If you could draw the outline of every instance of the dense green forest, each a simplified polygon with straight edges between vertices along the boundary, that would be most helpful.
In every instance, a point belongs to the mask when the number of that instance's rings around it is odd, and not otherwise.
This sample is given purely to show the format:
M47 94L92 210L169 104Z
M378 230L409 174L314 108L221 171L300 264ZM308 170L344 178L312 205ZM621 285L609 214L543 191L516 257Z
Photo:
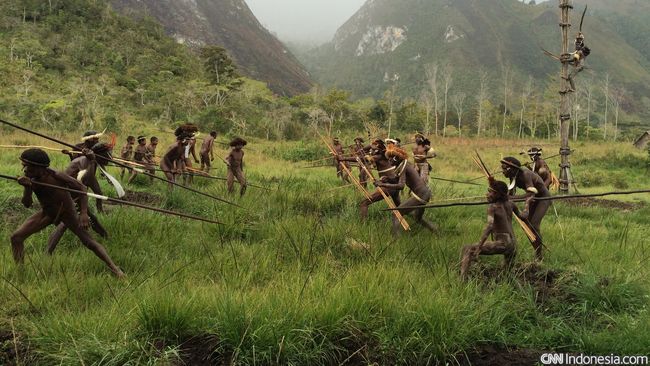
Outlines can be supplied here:
M444 104L441 90L435 103L430 92L419 97L400 97L400 86L388 83L382 98L354 99L350 91L316 88L310 93L289 98L276 96L263 83L240 76L225 50L217 46L209 46L199 50L192 50L165 35L164 29L152 19L133 19L116 14L105 1L81 0L10 0L0 3L0 65L1 79L0 112L4 118L34 126L62 132L105 128L117 133L125 129L150 128L167 129L182 122L194 122L204 130L274 139L295 139L312 135L310 127L316 125L325 127L332 133L390 131L411 132L417 130L448 136L471 135L516 137L525 136L552 139L557 136L557 92L553 82L542 88L532 80L504 104L496 89L490 98L450 89L448 101ZM599 89L593 88L590 103L575 114L573 137L594 139L631 138L641 130L641 125L625 126L625 109L618 100L599 101ZM606 103L609 108L607 130L602 128ZM440 69L438 83L442 82L444 71ZM582 92L578 97L583 101L586 96Z

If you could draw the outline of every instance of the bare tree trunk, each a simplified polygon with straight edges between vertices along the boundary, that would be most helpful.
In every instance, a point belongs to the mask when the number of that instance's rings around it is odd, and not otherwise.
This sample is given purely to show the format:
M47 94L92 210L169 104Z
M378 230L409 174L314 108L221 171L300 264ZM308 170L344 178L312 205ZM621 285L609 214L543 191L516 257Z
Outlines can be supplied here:
M446 129L448 113L448 92L450 88L453 81L452 74L453 70L451 66L447 66L445 70L444 83L445 83L444 88L444 109L443 132L443 137L447 136L446 135Z
M459 137L462 137L462 117L464 109L464 104L466 97L465 93L461 92L456 93L452 98L452 102L457 112L458 124Z
M503 114L502 133L502 137L505 136L506 126L507 111L508 95L508 85L510 70L510 66L505 64L502 68L502 72L504 77L503 79L504 91L504 102L503 104L504 108Z
M487 87L488 75L486 71L481 71L479 76L480 84L479 94L477 95L478 109L477 132L477 137L481 135L483 115L483 102L487 97Z
M434 106L435 126L435 135L438 136L439 134L439 108L438 85L438 64L429 65L429 66L426 72L427 74L427 78L430 89L433 95Z
M533 86L533 80L532 76L529 76L527 84L522 93L522 101L520 118L519 137L519 138L523 137L523 131L524 123L523 123L526 110L526 103L528 99L529 99L532 92Z

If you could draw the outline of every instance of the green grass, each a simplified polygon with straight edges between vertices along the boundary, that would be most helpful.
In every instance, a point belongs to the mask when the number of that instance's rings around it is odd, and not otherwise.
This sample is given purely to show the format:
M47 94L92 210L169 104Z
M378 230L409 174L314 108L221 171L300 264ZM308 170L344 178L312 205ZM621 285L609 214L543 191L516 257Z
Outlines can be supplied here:
M270 192L250 188L245 197L228 197L247 208L241 211L176 189L168 198L163 182L150 187L145 179L129 188L162 196L161 206L224 221L224 226L207 225L130 208L112 206L100 217L111 237L101 240L116 263L129 275L126 281L116 281L102 263L67 233L53 257L43 254L50 228L28 239L26 266L14 266L7 237L33 211L19 207L20 187L9 181L0 181L0 236L6 244L0 255L0 275L20 289L24 297L4 279L0 288L0 363L52 365L170 365L188 361L187 347L220 364L274 365L279 364L423 364L453 362L452 356L487 343L523 348L604 354L647 354L650 344L648 265L650 240L648 196L629 197L647 204L630 211L558 203L546 216L542 228L549 251L540 271L556 272L555 284L546 292L534 283L520 280L521 275L498 274L502 258L482 258L468 285L458 279L459 248L478 240L486 217L483 206L427 211L427 216L441 227L434 236L414 224L414 230L393 240L384 204L375 204L365 225L359 221L357 204L362 197L352 189L328 190L338 185L333 167L302 170L294 156L314 156L310 145L253 141L247 154L247 172L250 182L278 189ZM629 189L647 187L650 177L639 167L646 154L621 145L582 144L574 157L574 175L605 175L600 184L583 189L590 192L603 191L616 183L609 176L632 177L626 180ZM493 168L501 155L518 154L520 141L450 140L435 142L440 158L433 162L435 176L462 180L480 176L468 156L476 147ZM435 202L455 197L483 195L485 188L432 181ZM522 233L518 231L520 272L530 267L533 251ZM0 153L0 172L19 174L16 150ZM226 198L224 183L197 179L194 187ZM18 347L19 358L9 362L7 351ZM67 160L57 155L53 166L63 168ZM18 339L2 337L14 329ZM546 155L557 148L545 147Z

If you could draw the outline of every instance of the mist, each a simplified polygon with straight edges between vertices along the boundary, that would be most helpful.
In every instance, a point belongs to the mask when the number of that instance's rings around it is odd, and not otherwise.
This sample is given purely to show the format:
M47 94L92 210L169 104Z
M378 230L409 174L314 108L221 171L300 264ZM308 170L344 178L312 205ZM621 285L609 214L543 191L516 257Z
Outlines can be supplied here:
M245 0L260 22L270 31L276 34L282 41L320 44L330 41L337 29L351 17L363 4L367 0Z

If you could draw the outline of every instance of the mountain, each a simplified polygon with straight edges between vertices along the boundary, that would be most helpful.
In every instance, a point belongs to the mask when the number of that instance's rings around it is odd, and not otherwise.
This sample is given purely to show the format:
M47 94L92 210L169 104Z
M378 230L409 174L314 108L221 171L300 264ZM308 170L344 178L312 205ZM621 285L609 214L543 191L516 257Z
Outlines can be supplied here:
M278 94L294 95L308 91L312 85L309 74L300 63L280 41L263 27L243 0L110 0L114 8L124 13L134 16L145 14L157 19L164 27L166 31L179 42L196 48L206 45L217 45L225 48L238 65L241 72L250 78L266 81L271 89Z
M536 80L547 82L559 73L559 62L543 55L540 47L559 54L559 13L556 1L533 5L514 0L368 0L361 9L340 28L331 42L319 48L304 60L317 81L323 84L350 90L358 96L380 97L399 76L398 89L400 94L417 97L426 86L426 68L434 63L440 66L439 78L448 64L453 68L454 84L472 92L477 89L479 70L487 71L494 87L499 86L503 68L511 68L516 84L523 85L530 75ZM623 3L629 14L636 14L638 29L646 29L650 19L650 12L646 11L649 2L642 0L597 0L585 21L586 43L593 50L587 61L590 70L579 76L586 79L591 73L596 80L608 73L613 81L626 86L630 100L650 94L650 58L648 48L640 49L639 44L644 45L648 42L647 32L623 31L629 24L621 24L625 14L609 19L604 16ZM574 26L569 36L574 37L583 5L578 1L572 14Z

